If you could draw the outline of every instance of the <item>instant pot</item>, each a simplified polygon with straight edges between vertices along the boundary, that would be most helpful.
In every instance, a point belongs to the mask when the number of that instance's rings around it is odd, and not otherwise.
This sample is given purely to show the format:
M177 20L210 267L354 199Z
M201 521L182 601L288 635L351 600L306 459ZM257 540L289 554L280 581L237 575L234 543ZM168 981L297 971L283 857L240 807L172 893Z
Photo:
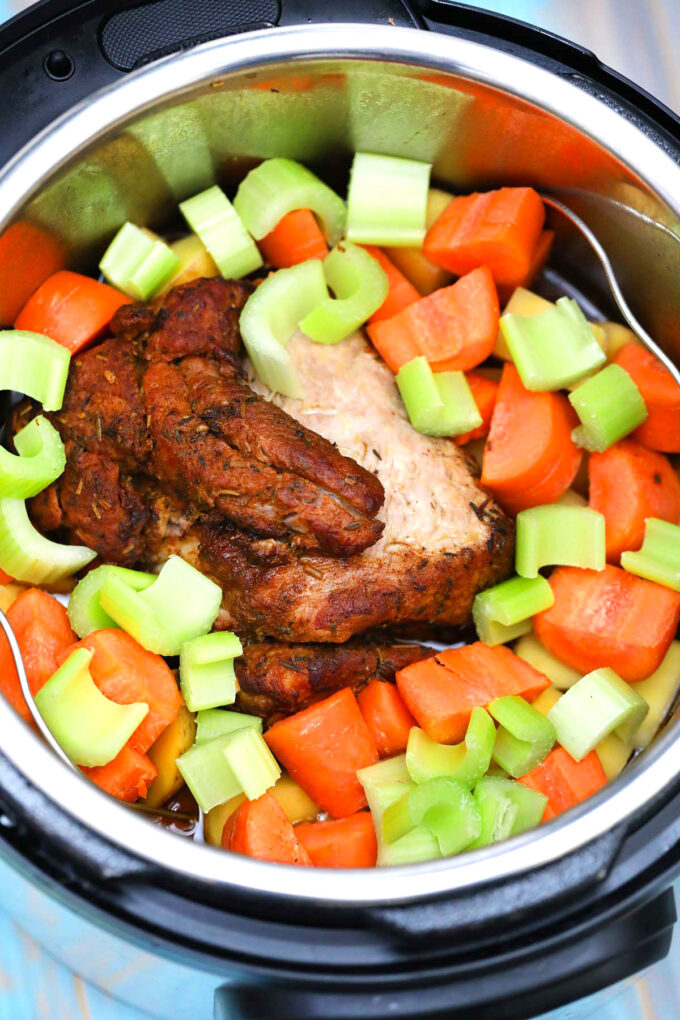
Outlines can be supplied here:
M59 236L74 268L92 269L108 240L124 220L170 230L178 202L217 180L228 189L258 160L277 155L300 159L342 188L353 151L366 150L432 161L435 182L460 192L521 183L554 193L583 216L608 250L634 311L651 334L671 351L680 341L680 122L670 111L580 47L524 24L445 1L161 0L143 4L46 0L0 29L0 229L16 219L31 219ZM489 848L418 866L366 871L289 868L233 855L174 835L106 796L63 764L3 701L0 705L0 876L3 905L53 953L98 981L78 943L105 940L143 958L174 959L190 973L210 975L217 1016L298 1020L395 1017L524 1018L587 995L637 972L667 954L676 915L670 884L680 869L680 724L671 719L652 747L593 799L535 831ZM601 278L577 238L563 231L551 280L604 317L613 314ZM204 1015L182 1006L182 991L137 982L137 1004L162 1017Z

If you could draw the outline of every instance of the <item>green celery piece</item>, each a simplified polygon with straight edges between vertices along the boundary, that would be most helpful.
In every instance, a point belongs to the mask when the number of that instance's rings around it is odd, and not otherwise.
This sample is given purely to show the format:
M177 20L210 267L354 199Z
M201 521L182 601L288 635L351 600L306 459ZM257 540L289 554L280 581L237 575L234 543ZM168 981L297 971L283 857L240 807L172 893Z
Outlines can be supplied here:
M556 733L553 723L530 705L526 700L518 696L513 695L497 699L488 706L488 711L499 724L493 751L493 760L514 778L519 778L543 761L555 743Z
M579 446L590 452L602 452L627 435L644 422L647 416L647 409L639 390L630 375L618 364L610 364L569 394L569 399L582 424L572 431L572 439Z
M344 201L329 187L305 166L290 159L276 157L266 160L249 172L239 186L233 205L246 227L257 240L261 240L274 229L282 218L290 212L300 209L310 209L322 222L329 245L336 245L345 234L346 210Z
M236 635L226 631L200 635L182 645L180 652L180 684L187 708L193 712L234 704L237 690L234 666L234 657L242 655L242 644Z
M65 347L45 335L21 330L0 330L0 377L3 389L23 393L42 405L45 411L57 411L61 409L70 363L70 353Z
M24 500L5 497L0 499L0 567L14 579L37 585L50 583L76 573L95 558L96 552L82 546L64 545L50 541L35 529L29 519Z
M403 158L361 152L355 154L351 170L348 194L347 236L350 241L363 244L415 247L422 247L426 231L426 220L431 164Z
M248 799L253 800L261 796L276 783L281 774L280 767L261 734L251 725L233 731L224 738L216 738L224 741L223 752L228 765Z
M606 362L606 356L597 341L590 325L576 302L569 297L561 297L554 308L536 316L519 316L511 313L500 317L500 328L525 387L534 391L550 391L562 389L589 374Z
M35 496L60 476L64 469L66 460L64 446L59 434L49 420L41 416L37 416L14 436L14 445L19 455L13 454L0 446L0 497L4 496L25 499Z
M235 207L229 200L219 186L215 185L179 204L179 208L189 225L201 240L225 278L240 278L259 268L263 264L260 253Z
M548 798L543 794L513 780L492 776L485 776L476 786L474 793L482 818L482 831L472 847L482 847L522 833L540 824Z
M406 764L413 782L420 784L441 776L448 776L471 788L480 780L489 767L496 732L493 720L483 708L476 707L472 710L464 742L457 745L444 745L431 740L421 728L411 727L406 754Z
M516 571L523 578L537 578L540 568L551 565L565 565L602 571L606 565L605 520L602 514L588 507L549 504L530 508L519 513L516 520Z
M107 578L114 576L119 578L135 591L142 591L156 581L156 575L110 565L104 565L90 571L76 586L70 596L67 611L71 627L81 639L96 630L117 627L116 622L101 608L100 601L101 590Z
M267 278L248 299L241 314L239 325L245 347L257 377L272 390L292 398L301 398L304 394L286 347L301 320L328 297L321 260L310 260L295 266L278 271Z
M224 803L243 791L240 783L227 760L225 750L234 735L232 732L192 747L176 760L177 766L185 782L202 811L206 813L216 806Z
M625 551L621 557L621 566L626 570L638 576L670 588L675 591L680 591L680 529L678 525L654 518L647 518L645 522L645 531L643 544L639 551Z
M610 668L600 668L584 676L560 698L550 711L547 718L554 725L558 741L576 761L580 761L609 734L615 731L624 739L628 738L642 722L648 711L648 706L645 700Z
M531 619L535 614L551 607L554 603L554 596L548 581L539 575L535 577L513 577L491 588L477 594L473 602L473 619L480 641L491 646L506 643L531 631Z
M108 282L130 296L140 300L147 300L160 290L176 271L179 265L179 258L166 243L128 221L119 230L109 245L98 266Z
M399 800L414 787L406 767L405 754L401 754L366 767L357 771L357 777L363 788L372 817L378 846L378 863L388 863L380 860L387 850L388 846L383 836L383 821L384 813L390 805Z
M148 650L167 656L178 655L184 643L209 631L218 614L222 599L222 591L217 585L179 557L174 555L166 561L154 583L141 591L135 591L118 576L108 576L100 592L100 605L118 624Z
M72 653L35 696L35 703L52 734L74 764L89 767L104 766L114 759L150 711L146 703L119 704L105 697L95 684L90 674L89 665L94 653L88 649L80 648Z
M481 820L477 806L471 794L462 783L449 777L439 777L417 786L386 809L383 818L383 834L386 842L395 843L415 827L424 823L437 838L442 854L457 853L478 837L481 830Z
M423 356L418 356L399 369L396 381L410 420L414 428L423 434L437 436L451 436L467 432L481 425L482 420L463 372L451 372L433 373L427 361Z
M354 332L383 304L389 289L387 275L377 260L364 249L345 241L336 246L323 261L323 269L327 285L333 290L335 297L327 297L304 317L298 327L315 342L331 345L338 343Z
M429 861L441 857L438 841L425 825L421 825L414 828L400 839L391 844L378 844L377 866L392 866L407 865Z
M262 719L258 717L239 712L216 709L207 709L198 712L196 718L197 728L196 732L195 743L199 744L233 732L238 729L249 726L255 728L258 732L262 732Z

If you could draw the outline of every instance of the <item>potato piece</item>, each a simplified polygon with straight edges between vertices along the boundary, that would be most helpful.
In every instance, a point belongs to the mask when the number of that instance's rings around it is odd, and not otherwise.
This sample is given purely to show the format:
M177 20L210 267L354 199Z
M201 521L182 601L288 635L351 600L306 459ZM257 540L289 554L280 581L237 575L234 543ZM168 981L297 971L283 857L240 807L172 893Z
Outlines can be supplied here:
M195 716L182 704L175 719L161 734L149 749L148 754L157 769L158 774L149 789L145 802L149 807L159 807L179 790L184 785L184 781L176 765L176 760L194 744L196 729Z
M513 650L518 656L548 677L553 685L560 690L566 690L579 680L582 674L566 665L550 653L539 641L534 634L529 634L519 639Z
M659 667L650 677L633 685L636 692L648 702L649 712L632 738L633 747L644 748L650 743L669 709L680 684L680 641L673 641Z
M635 343L639 345L640 341L632 330L625 326L619 323L603 321L603 322L592 323L593 328L597 336L599 332L602 337L601 345L610 360L616 356L623 346L629 343Z
M222 833L227 820L246 798L245 794L241 793L232 798L228 801L211 809L208 813L204 815L204 838L206 843L218 847L222 845Z
M608 780L616 778L624 768L632 752L632 746L627 742L622 740L615 732L607 736L596 746L595 750Z
M384 250L392 261L410 281L423 296L427 295L450 282L453 275L447 270L429 261L423 254L421 248L409 247L388 247ZM428 193L426 220L426 226L428 230L452 200L453 195L439 189L431 188Z
M170 246L181 261L175 273L165 286L158 296L164 296L170 289L203 277L215 277L220 275L218 267L198 236L193 233L174 242Z
M532 702L532 706L542 714L547 716L548 713L561 698L562 692L555 687L550 687L545 690Z
M9 583L0 586L0 608L5 614L12 604L25 589L22 585L15 583Z
M556 502L562 505L582 507L586 507L588 503L584 496L572 489L568 489Z
M304 821L312 821L316 820L319 810L317 806L312 800L290 776L283 773L270 791L280 804L292 824Z

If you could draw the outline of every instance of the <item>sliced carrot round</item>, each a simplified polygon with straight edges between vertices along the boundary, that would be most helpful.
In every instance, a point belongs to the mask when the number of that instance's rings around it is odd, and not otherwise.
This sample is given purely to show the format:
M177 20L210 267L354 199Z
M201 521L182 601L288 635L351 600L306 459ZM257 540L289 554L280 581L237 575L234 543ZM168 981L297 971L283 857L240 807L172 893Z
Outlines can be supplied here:
M375 867L377 855L377 842L372 817L369 811L361 811L344 819L321 821L299 824L294 828L295 835L307 851L313 864L318 867L345 868Z
M297 837L293 827L279 803L271 793L267 792L256 800L243 802L239 807L227 820L222 834L222 846L232 851L263 860L280 863L312 866L312 859Z

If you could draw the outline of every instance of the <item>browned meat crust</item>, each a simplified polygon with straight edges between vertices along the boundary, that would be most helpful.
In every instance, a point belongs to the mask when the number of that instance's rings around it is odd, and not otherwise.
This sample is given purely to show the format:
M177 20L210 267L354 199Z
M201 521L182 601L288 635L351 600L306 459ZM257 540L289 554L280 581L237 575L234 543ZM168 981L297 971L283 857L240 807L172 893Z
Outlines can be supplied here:
M431 654L431 649L420 645L397 644L393 645L324 644L284 645L273 643L259 643L245 646L243 656L236 659L236 672L240 687L236 705L241 711L260 716L270 725L280 717L292 714L344 687L351 687L356 693L374 677L393 681L396 671Z
M75 541L87 541L106 560L127 564L146 561L143 535L148 519L140 494L140 478L152 479L184 506L187 519L214 512L259 538L287 539L293 549L343 556L358 553L376 541L385 526L374 518L384 496L380 482L323 438L300 425L286 413L251 391L238 369L238 315L250 291L250 285L214 279L194 282L171 291L158 311L144 306L123 306L113 321L115 337L75 358L62 411L52 417L66 443L70 470L31 507L37 525L47 531L61 526Z

